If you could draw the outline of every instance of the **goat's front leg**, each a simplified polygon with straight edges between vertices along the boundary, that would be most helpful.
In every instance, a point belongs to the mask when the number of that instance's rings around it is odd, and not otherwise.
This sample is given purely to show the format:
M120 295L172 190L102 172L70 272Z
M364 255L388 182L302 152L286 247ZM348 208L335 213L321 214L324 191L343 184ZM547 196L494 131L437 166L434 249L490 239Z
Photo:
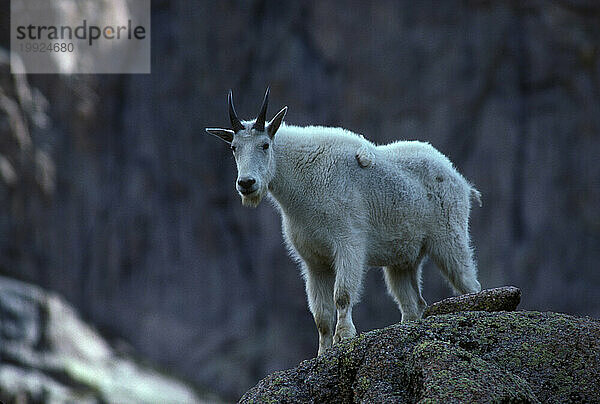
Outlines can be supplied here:
M334 263L335 269L334 301L337 311L337 322L333 341L334 345L344 339L351 338L356 335L356 330L352 318L352 307L358 300L361 292L365 261L364 254L359 248L352 248L349 246L345 246L336 251Z
M332 268L328 265L320 265L313 263L306 263L303 269L306 285L306 291L310 310L313 315L314 319L319 335L319 344L318 355L320 355L332 346L332 337L335 318L335 309L333 297L335 274Z

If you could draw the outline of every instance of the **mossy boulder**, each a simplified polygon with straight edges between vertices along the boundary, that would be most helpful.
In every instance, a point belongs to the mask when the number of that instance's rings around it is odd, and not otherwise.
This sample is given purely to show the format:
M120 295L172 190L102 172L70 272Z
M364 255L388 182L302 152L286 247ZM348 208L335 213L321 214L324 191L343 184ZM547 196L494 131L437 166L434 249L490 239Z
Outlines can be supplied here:
M562 314L521 311L515 312L472 311L430 316L420 321L394 325L384 329L368 332L335 346L320 357L304 361L296 368L275 373L265 378L241 398L241 403L350 402L395 402L399 403L472 402L600 402L600 321L589 318L580 318Z

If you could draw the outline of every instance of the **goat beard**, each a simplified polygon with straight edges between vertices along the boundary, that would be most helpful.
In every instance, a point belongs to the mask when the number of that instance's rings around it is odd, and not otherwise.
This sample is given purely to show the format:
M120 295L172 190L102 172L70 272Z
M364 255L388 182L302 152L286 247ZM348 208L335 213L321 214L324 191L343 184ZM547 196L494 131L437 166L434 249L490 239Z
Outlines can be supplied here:
M256 208L260 203L268 190L264 187L260 187L257 191L249 195L246 195L240 194L242 203L243 206L247 207Z

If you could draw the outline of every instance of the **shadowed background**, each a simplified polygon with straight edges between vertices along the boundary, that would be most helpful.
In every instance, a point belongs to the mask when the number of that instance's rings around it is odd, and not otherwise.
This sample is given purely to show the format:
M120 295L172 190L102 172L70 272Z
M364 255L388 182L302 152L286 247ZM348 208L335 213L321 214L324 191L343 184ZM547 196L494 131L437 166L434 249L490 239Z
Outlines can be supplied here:
M523 289L522 308L600 317L600 247L600 6L593 1L392 1L339 3L328 1L287 2L273 1L152 1L152 75L45 75L11 76L8 61L8 0L0 1L0 274L30 281L62 294L104 332L129 342L140 355L226 398L236 398L271 371L287 368L316 354L318 336L305 300L303 281L283 247L278 214L267 201L255 210L242 207L234 187L235 165L228 146L203 132L206 126L228 127L226 93L232 88L239 116L249 119L257 114L266 85L271 85L271 117L281 106L288 105L287 123L343 126L381 144L401 138L428 141L452 160L460 172L483 193L483 207L472 209L471 228L483 288L512 284ZM400 321L400 313L386 291L379 269L367 274L362 302L355 309L355 322L359 333ZM424 296L430 303L452 294L433 264L425 265Z

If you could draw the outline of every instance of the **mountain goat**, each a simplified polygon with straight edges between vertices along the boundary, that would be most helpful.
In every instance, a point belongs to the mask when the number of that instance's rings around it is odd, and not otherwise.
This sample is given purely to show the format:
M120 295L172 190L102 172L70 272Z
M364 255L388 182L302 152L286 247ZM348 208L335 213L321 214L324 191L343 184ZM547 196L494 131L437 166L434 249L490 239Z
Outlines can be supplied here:
M458 173L448 159L429 144L416 141L399 141L386 145L377 146L358 135L344 129L317 126L299 127L282 124L287 107L279 111L271 121L267 122L268 88L259 115L254 121L240 121L234 109L231 90L228 95L229 113L232 129L206 128L207 132L220 138L231 145L238 171L236 186L243 205L256 207L268 193L281 213L283 236L291 254L301 264L309 305L319 333L319 355L334 343L357 335L352 319L352 307L359 299L363 274L367 266L383 266L387 289L400 307L403 322L420 318L427 305L421 294L421 268L424 257L429 255L458 293L469 293L481 290L470 244L468 225L471 198L481 201L479 192Z

